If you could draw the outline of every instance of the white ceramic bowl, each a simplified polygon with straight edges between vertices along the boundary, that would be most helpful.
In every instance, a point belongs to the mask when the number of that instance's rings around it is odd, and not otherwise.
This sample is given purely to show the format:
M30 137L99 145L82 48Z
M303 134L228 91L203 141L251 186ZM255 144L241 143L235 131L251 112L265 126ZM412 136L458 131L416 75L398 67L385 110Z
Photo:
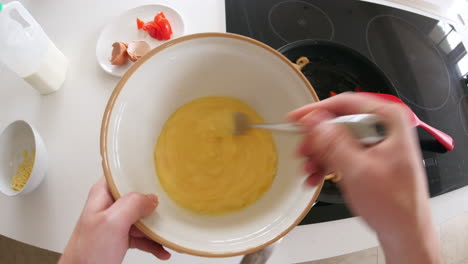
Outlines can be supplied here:
M274 122L283 120L287 112L308 103L318 100L311 86L302 74L283 56L269 47L252 39L232 34L216 33L203 33L178 38L153 50L134 65L124 76L116 87L108 103L104 116L101 133L101 152L105 175L112 194L116 199L129 192L156 193L161 201L156 212L140 221L137 226L149 237L174 250L200 256L223 257L251 253L269 245L284 235L300 222L312 206L322 187L309 187L304 184L305 177L300 176L301 161L293 156L300 138L296 135L273 133L279 157L277 174L271 187L258 202L240 211L220 216L201 216L180 208L170 200L161 187L153 163L153 150L162 127L170 115L183 104L200 97L214 95L232 96L241 99L252 107L268 121Z
M0 191L4 194L8 196L22 195L30 192L36 188L41 182L43 179L47 169L47 154L45 146L42 139L37 131L29 124L26 121L18 120L7 126L0 136ZM18 166L23 162L23 154L25 150L29 152L35 148L35 157L32 171L28 181L21 191L16 191L11 188L11 183L12 177L16 174Z

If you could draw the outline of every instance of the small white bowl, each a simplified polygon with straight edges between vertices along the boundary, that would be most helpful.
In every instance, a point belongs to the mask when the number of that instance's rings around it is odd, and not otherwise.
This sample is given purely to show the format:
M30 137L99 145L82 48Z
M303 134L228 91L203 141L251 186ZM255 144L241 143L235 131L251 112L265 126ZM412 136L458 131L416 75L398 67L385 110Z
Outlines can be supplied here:
M47 154L45 146L42 139L36 129L35 129L25 121L21 120L17 120L7 126L0 136L0 191L4 194L8 196L22 195L30 192L33 190L40 184L44 177L47 167ZM14 175L16 174L18 166L23 162L23 155L24 151L30 151L35 149L35 157L32 171L28 181L21 191L16 191L11 188L11 182Z

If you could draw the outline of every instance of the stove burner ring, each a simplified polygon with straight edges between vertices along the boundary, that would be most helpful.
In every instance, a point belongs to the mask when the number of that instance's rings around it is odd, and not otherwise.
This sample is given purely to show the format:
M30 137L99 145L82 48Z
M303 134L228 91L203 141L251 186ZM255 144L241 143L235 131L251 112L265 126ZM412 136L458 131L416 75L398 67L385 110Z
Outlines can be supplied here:
M391 15L378 15L370 20L367 25L366 32L366 39L369 52L373 61L379 65L393 81L398 94L403 100L419 108L426 110L438 110L445 106L448 101L451 88L451 82L448 68L440 52L435 44L422 32L415 26L403 19L399 17ZM370 31L373 24L377 23L379 19L388 19L385 25L393 26L390 33L397 36L411 37L420 44L417 49L411 50L410 44L403 47L403 52L409 52L409 55L405 56L410 64L409 68L416 71L420 70L419 79L412 81L417 83L421 82L420 86L429 91L420 91L423 98L418 98L421 102L415 99L408 93L409 89L405 89L401 86L407 81L407 76L401 77L402 74L397 74L392 77L393 69L384 66L390 67L384 57L379 60L378 53L374 52L371 44ZM424 60L426 61L432 59L432 63L424 63L424 66L417 61ZM426 51L431 51L421 55L419 55ZM379 30L380 34L385 32ZM420 52L418 55L414 52ZM430 77L434 79L429 81Z
M463 128L466 135L468 135L468 95L466 95L461 98L460 99L458 106L459 117Z
M269 25L276 36L287 43L305 39L315 39L332 40L334 36L334 26L332 21L328 15L320 8L308 2L300 0L289 0L275 4L270 10L268 14L268 19Z

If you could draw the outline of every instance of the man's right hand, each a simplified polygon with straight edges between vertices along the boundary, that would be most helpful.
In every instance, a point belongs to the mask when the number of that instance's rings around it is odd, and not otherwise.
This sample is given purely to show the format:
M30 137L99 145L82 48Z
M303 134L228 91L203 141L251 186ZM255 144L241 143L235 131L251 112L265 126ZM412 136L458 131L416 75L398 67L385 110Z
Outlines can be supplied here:
M336 172L341 178L339 185L345 199L355 214L360 215L376 231L387 258L387 263L441 263L440 253L435 231L432 224L428 200L427 182L415 131L410 124L407 110L400 105L382 100L374 96L355 93L345 93L320 102L307 105L290 113L289 117L292 121L299 122L307 129L303 144L299 148L299 154L307 158L305 169L309 174L308 183L314 185L319 183L327 173ZM363 113L372 113L378 115L384 123L387 132L385 140L371 147L362 146L344 126L322 122L337 116Z

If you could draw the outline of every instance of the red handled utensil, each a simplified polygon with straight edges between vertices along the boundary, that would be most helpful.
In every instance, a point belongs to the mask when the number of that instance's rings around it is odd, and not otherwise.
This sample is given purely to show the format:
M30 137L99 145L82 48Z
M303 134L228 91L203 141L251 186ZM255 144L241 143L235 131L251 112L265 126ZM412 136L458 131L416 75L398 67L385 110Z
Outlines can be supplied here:
M437 141L443 145L443 147L450 151L454 149L454 141L452 137L441 131L435 128L420 120L412 110L399 98L395 96L389 94L385 94L366 92L362 92L363 94L367 94L381 98L390 101L404 105L407 110L409 111L410 115L410 120L413 126L417 127L418 126L422 128L432 135Z

